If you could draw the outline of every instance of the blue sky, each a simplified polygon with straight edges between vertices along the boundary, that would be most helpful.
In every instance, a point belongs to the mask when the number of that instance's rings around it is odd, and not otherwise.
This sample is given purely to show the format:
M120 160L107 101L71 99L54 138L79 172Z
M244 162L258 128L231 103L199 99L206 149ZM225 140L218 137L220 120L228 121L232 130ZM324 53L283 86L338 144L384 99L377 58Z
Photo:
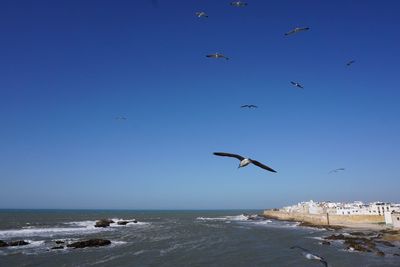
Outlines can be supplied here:
M356 200L370 201L379 200L399 202L400 116L399 97L400 22L398 1L273 1L249 0L246 8L231 8L229 1L201 0L159 0L156 7L149 1L7 1L0 2L0 175L1 183L0 208L107 208L152 209L264 208L275 207L310 199L339 201ZM237 160L212 156L214 150L237 153L257 159L276 169L277 175L252 166L237 170ZM297 26L309 26L310 31L287 37L282 34ZM216 51L231 57L230 61L207 59L205 55ZM197 19L193 13L204 9L209 15L209 19ZM257 104L258 110L240 110L241 104ZM289 84L292 80L301 82L306 89L300 91ZM345 166L346 172L328 175L328 170ZM116 121L115 116L126 116L128 121ZM357 60L351 67L346 67L346 61Z

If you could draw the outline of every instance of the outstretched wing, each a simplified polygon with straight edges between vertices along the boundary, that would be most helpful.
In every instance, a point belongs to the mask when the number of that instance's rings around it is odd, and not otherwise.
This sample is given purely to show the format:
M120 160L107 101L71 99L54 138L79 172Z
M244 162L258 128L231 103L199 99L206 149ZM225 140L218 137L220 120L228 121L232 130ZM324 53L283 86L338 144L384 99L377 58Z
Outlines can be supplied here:
M275 172L276 174L276 171L269 167L257 161L253 160L251 160L252 163L257 166L266 170L270 171L271 172Z
M285 36L290 35L296 32L295 30L291 30L291 31L285 33Z
M241 161L244 159L245 159L245 158L239 155L235 154L226 153L222 152L214 152L213 154L217 156L221 156L230 157L236 158Z
M321 263L324 264L325 267L328 267L328 263L324 260L320 260Z
M249 105L242 105L241 108L249 107Z
M310 29L309 27L303 27L305 28L301 28L298 30L302 31L306 31Z

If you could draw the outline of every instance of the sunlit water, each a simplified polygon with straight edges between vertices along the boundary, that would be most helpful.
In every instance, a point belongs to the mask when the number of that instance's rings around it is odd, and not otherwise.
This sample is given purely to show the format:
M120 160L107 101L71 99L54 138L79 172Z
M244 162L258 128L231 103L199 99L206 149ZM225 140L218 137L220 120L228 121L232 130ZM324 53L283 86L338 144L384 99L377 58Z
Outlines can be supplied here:
M242 212L253 213L258 211L22 211L0 211L0 240L27 240L31 245L20 247L0 248L0 266L324 266L320 263L307 260L297 251L289 249L293 245L300 245L323 257L329 262L329 266L400 266L400 257L393 256L393 253L400 253L399 244L394 248L381 247L388 255L382 257L371 254L347 251L341 242L333 242L331 246L320 245L321 238L333 232L318 229L299 227L296 223L271 220L259 221L247 221ZM51 250L57 240L71 241L88 239L99 238L112 240L112 245L97 248ZM102 218L125 219L137 219L140 223L123 226L112 225L108 228L94 228L95 220Z

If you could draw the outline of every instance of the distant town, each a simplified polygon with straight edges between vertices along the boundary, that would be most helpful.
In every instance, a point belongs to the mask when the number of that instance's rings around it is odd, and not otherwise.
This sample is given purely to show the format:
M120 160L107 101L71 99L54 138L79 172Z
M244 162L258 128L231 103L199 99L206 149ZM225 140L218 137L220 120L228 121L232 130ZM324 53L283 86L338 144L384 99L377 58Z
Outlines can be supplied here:
M349 217L358 216L368 219L369 216L374 217L380 217L385 224L394 228L400 228L400 204L383 202L374 202L366 204L360 201L355 201L350 203L325 201L323 202L318 202L312 200L305 202L301 202L295 205L283 207L279 211L291 214L326 215Z

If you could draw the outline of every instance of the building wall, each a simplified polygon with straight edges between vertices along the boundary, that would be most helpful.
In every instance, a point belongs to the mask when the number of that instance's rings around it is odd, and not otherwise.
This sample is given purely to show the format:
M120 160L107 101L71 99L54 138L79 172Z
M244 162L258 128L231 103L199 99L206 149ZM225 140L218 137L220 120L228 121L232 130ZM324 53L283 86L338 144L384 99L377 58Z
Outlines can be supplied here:
M384 216L372 215L335 215L329 214L329 216L326 214L305 214L292 212L290 213L282 211L265 210L264 213L265 216L277 219L284 220L302 221L311 223L315 224L326 225L330 225L354 223L385 223Z
M391 214L392 216L392 223L394 228L399 228L400 230L400 213L393 213Z
M385 223L388 224L393 224L392 216L391 212L385 212L384 215L385 219Z

